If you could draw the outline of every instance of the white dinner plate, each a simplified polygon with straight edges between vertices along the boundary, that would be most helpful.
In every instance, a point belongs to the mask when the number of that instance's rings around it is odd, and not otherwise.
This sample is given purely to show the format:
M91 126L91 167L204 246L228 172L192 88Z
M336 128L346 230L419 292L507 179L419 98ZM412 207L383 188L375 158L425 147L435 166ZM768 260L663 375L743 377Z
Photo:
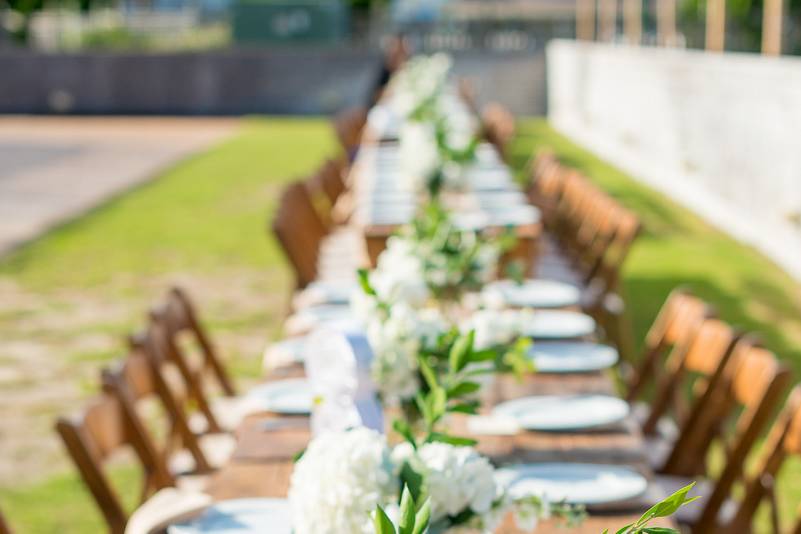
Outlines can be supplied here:
M533 362L538 373L577 373L597 371L609 368L618 362L618 353L616 349L607 345L584 342L540 342L533 345L529 350L528 356Z
M457 212L452 215L452 221L454 226L460 230L471 231L477 231L485 229L489 224L489 218L487 214L480 211L466 211L464 212Z
M510 494L515 497L530 495L544 496L551 502L563 502L576 505L596 505L626 501L642 495L647 489L647 480L639 473L629 468L613 465L569 463L542 463L540 464L524 464L505 467L496 471L496 477L499 482L507 487Z
M538 310L533 313L530 321L524 327L524 335L536 339L570 339L582 337L594 333L596 326L594 319L583 313L559 310Z
M280 367L305 362L305 356L306 336L288 338L269 344L265 349L263 356L263 369L268 370Z
M300 415L309 414L312 408L314 394L307 378L297 378L270 382L259 386L250 391L246 396L245 402L251 410L261 410L290 415Z
M486 285L486 292L497 292L508 306L522 307L545 308L555 308L578 305L582 294L579 288L573 285L557 281L538 279L528 279L519 284L512 280L500 280Z
M504 191L515 190L511 175L507 168L500 167L495 168L477 169L468 172L467 179L471 189L477 192L488 191Z
M489 217L491 226L507 226L511 225L518 226L534 224L540 222L540 212L536 207L529 205L520 205L516 206L510 206L506 209L486 210Z
M493 414L516 418L521 428L528 430L556 432L578 431L611 425L622 421L629 415L630 407L624 400L609 395L587 394L578 395L548 395L524 397L499 404L493 410Z
M528 205L527 197L520 191L517 190L513 191L486 191L475 194L476 203L483 209L487 211L494 211L506 209L512 206Z
M249 498L223 501L218 502L211 506L197 518L186 522L170 526L167 534L248 534L257 532L275 534L292 534L289 505L287 499Z
M311 306L303 309L295 313L292 317L296 321L309 325L312 327L328 322L351 319L353 315L352 311L349 305L343 304L320 304L322 305Z

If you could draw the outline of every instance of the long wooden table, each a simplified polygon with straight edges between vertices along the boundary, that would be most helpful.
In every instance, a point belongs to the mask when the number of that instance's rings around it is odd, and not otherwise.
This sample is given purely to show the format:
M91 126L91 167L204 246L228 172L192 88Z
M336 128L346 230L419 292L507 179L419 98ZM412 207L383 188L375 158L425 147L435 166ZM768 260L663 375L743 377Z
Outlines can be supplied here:
M302 449L311 437L307 417L288 417L265 413L252 415L243 421L237 432L238 445L230 462L211 477L207 490L216 500L250 497L286 498L293 465L292 457ZM511 436L478 436L478 450L500 465L516 462L542 462L553 461L610 463L630 466L650 479L652 475L646 463L643 438L636 424L627 422L607 429L577 433L552 433L524 432ZM614 393L614 382L607 372L569 375L532 375L518 382L512 377L500 377L484 391L485 406L527 395L561 393ZM568 529L552 520L538 525L537 534L566 532L600 534L606 527L612 531L639 518L653 497L644 498L603 508L589 510L590 516L578 526ZM508 519L497 532L511 534L519 532ZM670 519L653 522L659 526L674 526ZM457 429L461 422L453 421ZM286 375L296 375L296 370Z

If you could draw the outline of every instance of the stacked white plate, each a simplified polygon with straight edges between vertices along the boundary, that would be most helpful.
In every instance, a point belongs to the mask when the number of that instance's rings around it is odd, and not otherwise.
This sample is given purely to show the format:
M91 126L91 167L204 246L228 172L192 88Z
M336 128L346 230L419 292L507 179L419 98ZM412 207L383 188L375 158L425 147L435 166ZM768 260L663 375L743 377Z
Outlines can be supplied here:
M573 432L609 426L623 421L630 414L630 406L623 400L609 395L587 394L578 395L548 395L524 397L499 404L492 410L492 414L515 419L522 429L547 432Z
M577 312L557 310L538 310L532 314L532 319L524 327L523 335L535 339L572 339L584 337L593 334L596 328L596 324L593 318L585 314Z
M520 283L510 280L501 280L488 284L485 289L486 293L490 295L494 293L498 295L506 305L516 307L549 308L558 308L577 305L580 301L581 293L579 288L570 284L551 280L529 279Z
M537 342L529 350L528 356L532 361L538 373L584 373L598 371L609 368L618 362L618 351L612 347L602 344L579 342Z
M298 378L269 382L250 390L243 400L248 412L267 411L288 415L305 415L311 413L314 395L309 381L305 378Z
M218 502L205 510L202 515L190 521L170 526L167 530L168 534L249 534L253 533L292 534L289 505L286 499L253 498L231 500Z
M627 501L643 494L647 488L647 480L639 473L629 468L614 465L567 463L543 463L541 464L525 464L506 467L496 470L496 478L506 487L511 495L517 497L533 495L546 498L551 502L563 502L576 505L591 505L606 504Z

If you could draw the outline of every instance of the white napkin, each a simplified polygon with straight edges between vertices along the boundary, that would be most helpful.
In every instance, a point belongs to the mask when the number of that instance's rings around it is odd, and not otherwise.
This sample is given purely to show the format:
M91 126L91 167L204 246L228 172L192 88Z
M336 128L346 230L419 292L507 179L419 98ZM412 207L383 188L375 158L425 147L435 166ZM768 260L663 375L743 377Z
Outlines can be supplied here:
M520 432L521 428L519 423L516 418L510 416L499 414L493 414L491 415L477 415L468 417L467 422L468 433L475 435L514 435Z
M384 427L382 410L377 398L376 389L370 375L370 367L373 355L366 338L363 333L356 329L339 330L323 327L313 332L309 337L307 347L306 372L317 402L314 407L311 424L313 434L317 435L327 431L337 431L356 426L364 426L383 432Z
M212 497L202 492L182 490L175 488L164 488L156 493L141 505L131 516L125 528L125 534L149 534L162 531L171 524L177 523L188 520L199 515L209 507L213 501Z

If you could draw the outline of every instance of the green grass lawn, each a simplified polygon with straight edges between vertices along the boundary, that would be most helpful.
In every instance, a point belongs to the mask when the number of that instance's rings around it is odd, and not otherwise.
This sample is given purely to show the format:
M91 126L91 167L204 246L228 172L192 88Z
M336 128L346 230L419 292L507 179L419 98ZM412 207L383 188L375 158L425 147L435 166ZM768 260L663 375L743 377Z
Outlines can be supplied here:
M182 163L155 180L32 243L0 263L0 275L37 295L58 300L65 290L78 291L101 303L120 299L131 304L133 314L140 314L142 302L154 294L153 279L160 280L174 273L200 274L213 285L212 290L227 291L232 281L246 280L245 289L258 305L231 312L230 301L210 307L205 316L216 334L254 333L266 338L277 326L290 279L274 241L265 237L265 223L275 204L280 183L311 170L335 150L335 140L324 120L255 119L245 122L240 135L218 147ZM626 263L623 280L638 339L642 337L668 292L678 285L686 286L716 306L721 316L744 329L760 332L766 344L797 370L801 368L801 307L799 285L760 255L708 226L700 219L553 132L542 119L522 120L511 153L517 170L522 169L536 147L551 146L564 162L581 170L641 216L645 229ZM64 472L64 463L53 476L28 486L11 480L0 483L0 505L14 526L23 533L76 532L101 532L102 520L74 472ZM801 467L795 462L780 482L784 510L792 511L801 496ZM16 317L0 317L0 335L27 320L31 310L20 310ZM92 328L122 334L130 327L130 321L106 322L99 319ZM123 467L114 470L127 494L135 490L131 470ZM254 374L258 360L240 355L235 361L243 376ZM113 355L113 350L84 356L94 368ZM60 335L76 335L73 330Z

